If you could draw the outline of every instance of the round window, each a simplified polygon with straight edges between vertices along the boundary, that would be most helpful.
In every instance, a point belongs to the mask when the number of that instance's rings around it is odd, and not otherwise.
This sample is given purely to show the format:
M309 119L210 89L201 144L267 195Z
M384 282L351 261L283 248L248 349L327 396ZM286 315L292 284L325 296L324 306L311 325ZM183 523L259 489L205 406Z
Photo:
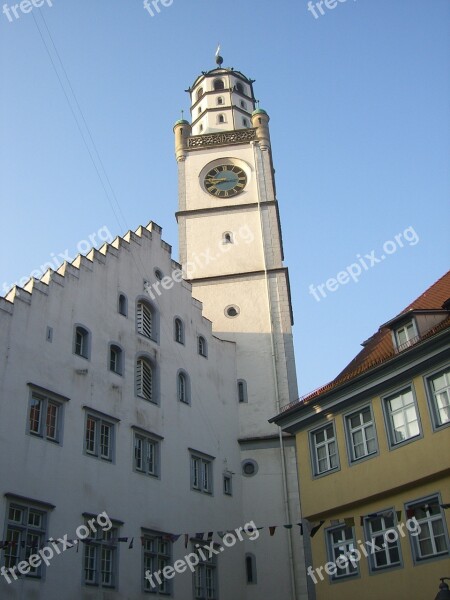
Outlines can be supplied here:
M256 461L249 459L242 462L242 469L243 475L249 477L253 476L257 473L258 469L258 465L257 465Z
M234 318L238 316L240 311L239 307L238 307L234 305L229 305L231 306L226 307L225 312L226 316L230 318Z

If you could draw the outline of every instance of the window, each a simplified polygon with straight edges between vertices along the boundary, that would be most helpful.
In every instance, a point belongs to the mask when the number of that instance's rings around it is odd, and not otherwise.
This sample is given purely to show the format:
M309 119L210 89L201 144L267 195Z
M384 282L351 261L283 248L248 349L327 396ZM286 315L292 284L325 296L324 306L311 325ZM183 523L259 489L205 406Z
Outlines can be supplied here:
M428 384L427 388L430 402L434 425L436 428L446 424L450 423L450 369L447 369L436 374L430 377L427 382Z
M161 281L163 278L163 274L161 270L157 268L154 271L155 276L158 281Z
M203 336L199 336L198 339L198 354L204 357L207 357L207 344L206 340Z
M114 436L114 422L106 420L95 414L86 413L85 436L85 453L103 460L113 462Z
M230 232L225 232L223 235L223 244L232 244L233 242L233 234Z
M157 532L143 532L142 541L143 562L144 576L144 591L149 592L171 595L171 580L161 577L161 585L150 576L156 572L161 571L172 563L172 545L167 536Z
M213 458L192 454L191 455L191 488L198 491L209 494L212 494L212 465Z
M224 90L225 88L224 82L220 79L216 79L213 84L214 88L215 91L220 90Z
M188 404L190 404L190 384L188 374L184 371L180 371L177 375L177 395L178 401Z
M394 510L389 516L389 511L384 511L388 513L379 516L367 517L364 521L366 535L366 539L370 541L372 550L369 554L370 558L370 568L372 572L378 571L392 567L399 566L401 562L400 547L396 530L396 522ZM388 533L393 530L395 534L395 540L392 539L392 534Z
M217 105L223 105L224 103L224 98L220 96L218 97L217 98Z
M4 538L7 543L4 548L4 565L6 569L13 569L16 574L17 565L23 561L27 561L31 555L35 555L45 545L48 515L48 510L51 506L28 501L10 496L6 511L6 533ZM43 567L41 563L37 568L29 565L26 569L22 569L15 575L23 574L27 577L34 578L41 578L43 574ZM10 578L14 577L11 572Z
M204 88L199 88L199 90L197 92L197 100L198 100L202 97L204 92L203 89Z
M203 130L203 124L200 124L199 127L199 131L202 132Z
M225 308L225 315L230 318L233 318L238 316L240 311L239 307L235 305L232 305Z
M336 528L327 530L328 552L330 561L336 564L336 573L331 576L332 580L339 580L347 577L356 575L358 571L356 556L354 561L348 560L348 555L353 553L356 549L353 528L343 525ZM337 561L342 556L347 557L347 560Z
M244 118L243 117L242 123L243 121L243 126L246 127L250 126L249 125L248 119Z
M147 358L142 357L137 360L136 367L136 395L141 398L156 403L154 391L154 373L153 366Z
M96 537L89 539L89 543L84 543L84 554L83 558L84 572L84 584L107 588L115 588L118 568L118 555L117 548L119 528L114 526L106 531L101 529L96 532Z
M418 412L411 387L397 394L384 399L384 403L388 425L388 429L389 439L391 447L396 446L408 440L420 435L420 430Z
M397 350L402 350L408 347L416 341L418 336L414 320L411 320L395 330L395 338L396 342Z
M202 112L202 108L200 107L198 107L198 114L200 115Z
M415 518L419 524L420 528L419 534L410 537L414 558L416 562L420 562L449 554L449 547L448 534L446 530L445 517L441 508L439 496L436 495L423 500L410 503L406 506L406 512L409 519Z
M154 312L151 306L147 303L143 301L139 301L137 304L137 329L138 333L150 339L155 340L154 333Z
M193 576L194 581L195 597L196 600L217 600L217 562L216 555L210 556L211 552L207 551L209 546L204 545L202 555L207 557L204 561L203 558L200 554L200 562L196 567ZM198 554L197 543L193 549Z
M175 341L181 344L184 344L184 325L181 319L179 318L175 318L174 323L174 337Z
M240 102L240 106L244 109L248 108L247 107L246 103L244 102L246 101L241 100Z
M244 403L248 402L247 390L247 386L246 381L241 379L242 380L238 380L237 384L238 398L239 403Z
M112 344L109 347L109 370L119 375L123 375L123 351L118 345Z
M334 428L334 423L329 424L311 433L312 450L313 456L314 474L319 475L337 468L338 466L338 459L337 446Z
M75 326L74 349L74 353L84 358L89 359L90 351L90 336L89 331L85 328L81 326Z
M225 495L232 496L232 474L230 473L225 473L223 476L223 492Z
M247 584L257 584L256 569L256 559L253 554L247 553L245 558L246 572L246 580Z
M238 82L236 85L236 90L241 93L244 93L244 87L242 83Z
M252 459L248 459L242 462L242 474L247 477L251 477L257 474L258 470L258 466L257 462Z
M118 298L118 313L126 317L128 312L128 304L127 299L125 295L121 293Z
M140 432L134 432L134 467L135 471L159 478L160 474L159 461L160 443L159 439Z
M218 115L217 119L217 123L221 124L226 122L225 116L223 114L219 114L221 115Z
M28 430L30 434L52 442L61 443L62 423L62 417L63 407L61 403L46 395L32 391L29 405Z
M352 462L377 453L377 444L374 421L370 405L345 417L348 442L350 453L350 459Z

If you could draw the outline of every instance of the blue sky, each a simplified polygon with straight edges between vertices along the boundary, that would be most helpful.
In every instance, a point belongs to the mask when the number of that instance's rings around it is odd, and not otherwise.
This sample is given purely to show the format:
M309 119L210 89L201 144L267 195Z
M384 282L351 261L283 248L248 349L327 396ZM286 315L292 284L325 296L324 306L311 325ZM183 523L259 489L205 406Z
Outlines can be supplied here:
M215 48L220 41L225 63L256 79L255 93L269 114L286 259L290 272L295 323L294 331L300 395L334 378L359 350L361 343L448 270L449 246L449 44L450 3L446 0L346 0L315 18L304 0L226 0L175 0L152 18L139 0L46 0L44 7L10 20L0 12L0 209L1 219L0 288L25 276L60 252L75 256L77 243L105 226L115 235L153 220L160 224L178 257L176 221L177 185L172 128L182 109L189 110L187 88L203 70L213 69ZM113 189L105 193L38 30L42 33L92 153L96 156L64 75L65 69ZM330 283L318 302L310 291L359 261L362 274L343 283Z

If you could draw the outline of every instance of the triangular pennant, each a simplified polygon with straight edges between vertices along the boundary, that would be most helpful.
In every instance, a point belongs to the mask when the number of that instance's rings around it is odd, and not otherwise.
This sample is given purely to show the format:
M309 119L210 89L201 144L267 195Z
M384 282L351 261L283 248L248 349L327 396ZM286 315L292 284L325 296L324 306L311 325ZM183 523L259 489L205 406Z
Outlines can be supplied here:
M450 503L445 503L447 504L440 504L440 507L444 509L449 509L450 507Z
M292 529L293 525L291 524L286 524L282 526L287 529Z
M355 521L354 517L346 517L348 518L344 518L345 525L348 527L352 527L355 525Z
M269 529L270 536L273 536L275 533L277 526L270 526Z
M310 536L311 538L314 537L319 530L323 525L325 522L326 521L322 520L320 522L311 529Z
M217 534L222 540L223 538L226 534L226 532L222 531L218 531Z
M415 514L415 510L411 508L410 508L406 510L406 515L408 520L409 519L413 518Z
M164 536L164 539L168 540L173 543L177 541L180 538L181 534L168 534Z
M199 532L195 534L195 538L198 539L203 540L204 538L204 532Z
M211 540L214 534L215 533L211 531L209 532L208 532L207 536L207 540Z
M300 535L304 536L303 535L303 524L300 522L296 524L299 526L300 530Z
M364 516L360 516L360 526L362 527L364 524Z
M134 537L132 537L128 547L128 549L132 549L133 547L134 541Z
M121 537L117 538L118 543L119 542L123 542L127 543L128 541L128 537Z
M190 534L186 533L184 535L184 540L185 548L189 547L188 546L189 539L189 535Z

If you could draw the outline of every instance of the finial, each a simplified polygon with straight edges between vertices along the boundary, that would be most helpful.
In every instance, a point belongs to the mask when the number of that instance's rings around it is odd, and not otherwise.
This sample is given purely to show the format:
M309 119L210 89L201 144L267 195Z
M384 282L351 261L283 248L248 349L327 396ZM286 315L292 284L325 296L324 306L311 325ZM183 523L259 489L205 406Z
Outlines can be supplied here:
M216 62L220 69L223 63L223 59L220 55L220 50L221 48L219 43L215 54Z

